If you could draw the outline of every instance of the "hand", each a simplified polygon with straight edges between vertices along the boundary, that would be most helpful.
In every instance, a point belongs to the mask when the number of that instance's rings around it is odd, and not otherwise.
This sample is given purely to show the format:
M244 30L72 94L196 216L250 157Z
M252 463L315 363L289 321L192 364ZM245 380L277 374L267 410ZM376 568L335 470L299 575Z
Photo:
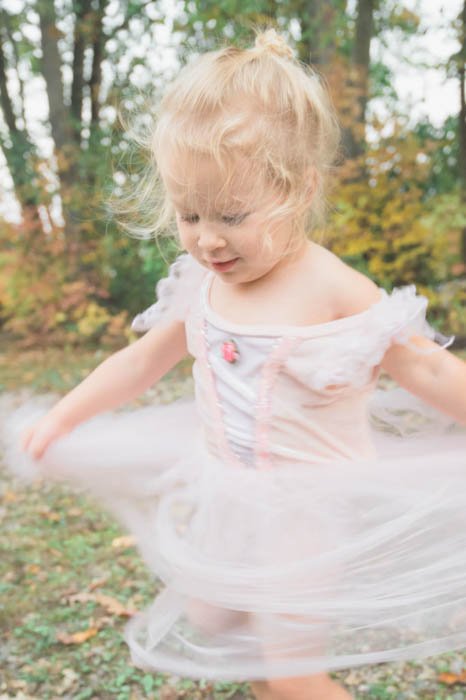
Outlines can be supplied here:
M26 430L23 434L21 440L22 449L32 457L37 460L41 458L47 448L52 442L70 431L70 427L56 417L53 412L49 412Z

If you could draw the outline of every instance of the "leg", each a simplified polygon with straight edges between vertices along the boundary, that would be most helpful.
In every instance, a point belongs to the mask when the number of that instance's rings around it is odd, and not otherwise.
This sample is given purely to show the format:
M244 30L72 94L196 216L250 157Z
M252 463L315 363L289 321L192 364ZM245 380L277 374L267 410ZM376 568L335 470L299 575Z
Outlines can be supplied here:
M296 700L351 700L352 696L341 686L335 682L326 674L317 674L313 676L278 679L270 679L267 684L270 695L265 697L265 700Z
M351 700L352 696L341 686L330 678L327 673L317 673L309 676L275 678L264 681L250 683L254 695L257 700ZM282 661L286 656L286 650L281 650L274 648L273 640L275 632L271 637L266 625L253 615L248 619L251 626L262 640L264 657L272 663L276 661ZM309 649L310 655L319 655L325 649L325 633L316 639L311 637L312 643ZM276 616L278 620L309 624L317 621L300 616L280 614ZM281 639L286 631L286 627L281 629Z
M229 610L212 605L198 599L191 598L188 603L186 609L186 615L190 623L198 629L207 634L216 634L224 632L238 625L247 618L247 613L239 611Z
M269 688L267 681L253 681L255 682L250 682L250 686L252 690L254 697L258 700L273 700L272 692Z

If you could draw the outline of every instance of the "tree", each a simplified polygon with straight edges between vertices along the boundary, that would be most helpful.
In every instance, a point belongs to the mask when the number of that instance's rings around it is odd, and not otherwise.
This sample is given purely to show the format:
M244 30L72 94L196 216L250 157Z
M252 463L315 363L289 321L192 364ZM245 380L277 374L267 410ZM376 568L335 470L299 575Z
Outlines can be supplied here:
M460 49L457 62L458 68L460 99L460 106L458 130L459 150L458 161L458 165L461 193L461 200L466 209L466 93L465 76L466 54L466 0L464 0L460 20ZM462 251L463 263L466 271L466 225L462 233Z
M154 0L23 0L19 10L2 9L0 20L0 107L0 143L23 215L22 226L1 226L2 248L9 252L0 258L2 284L2 318L4 326L15 333L33 332L44 335L58 328L72 336L79 331L90 336L111 323L111 314L123 305L120 297L125 295L125 305L135 311L152 298L156 276L141 275L142 265L159 275L163 273L164 263L141 260L144 245L128 241L109 220L103 203L112 184L111 158L118 162L129 143L116 128L116 101L129 109L145 100L142 90L146 84L154 93L161 82L157 64L148 57L157 49L155 27L166 20ZM43 100L49 105L43 131L53 147L53 157L44 154L43 140L35 140L38 119L34 119L29 87L33 83L43 90Z
M28 131L22 75L39 76L43 79L48 106L48 126L54 147L55 161L54 167L58 180L58 192L62 200L66 236L72 239L79 235L79 213L73 203L78 179L81 191L83 183L89 188L95 184L99 170L96 165L99 159L96 153L102 139L107 140L110 123L108 117L102 117L103 108L113 103L113 89L116 84L123 98L131 92L131 84L135 67L143 63L141 55L134 55L123 63L121 59L127 49L127 38L135 33L150 36L154 24L163 20L152 0L121 0L116 14L114 6L110 15L110 0L25 0L22 11L15 14L2 9L0 68L0 88L3 122L0 145L5 154L18 198L24 209L26 203L22 194L25 179L32 184L35 179L14 165L11 155L13 151L37 156L37 147ZM14 93L8 81L8 74L13 75L22 88ZM106 65L107 84L104 90L102 84L103 65ZM31 37L34 33L39 35L39 47ZM22 126L18 127L20 115Z
M3 9L0 14L0 102L7 133L0 135L0 146L4 154L13 182L16 196L22 208L24 217L33 223L35 228L40 227L39 204L39 189L35 172L36 150L25 128L24 105L20 103L19 113L15 111L11 94L8 88L7 68L8 62L5 52L5 48L12 35L12 30L7 13ZM21 95L25 94L21 79L19 82ZM12 54L12 61L17 61L17 51Z

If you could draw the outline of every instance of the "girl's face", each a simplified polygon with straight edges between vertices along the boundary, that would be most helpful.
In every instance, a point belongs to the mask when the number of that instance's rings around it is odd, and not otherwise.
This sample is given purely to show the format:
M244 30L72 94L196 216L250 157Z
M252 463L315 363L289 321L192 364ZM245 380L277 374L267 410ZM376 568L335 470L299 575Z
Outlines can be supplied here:
M265 192L250 178L245 178L240 169L236 169L227 187L223 187L225 178L211 160L197 158L195 164L186 162L183 169L177 168L177 172L194 174L194 181L186 183L172 177L164 177L165 185L176 212L176 218L181 244L199 263L221 276L224 281L236 284L251 282L267 275L283 262L292 231L290 218L270 218L270 214L277 205L277 196L272 192ZM266 244L266 233L270 244Z

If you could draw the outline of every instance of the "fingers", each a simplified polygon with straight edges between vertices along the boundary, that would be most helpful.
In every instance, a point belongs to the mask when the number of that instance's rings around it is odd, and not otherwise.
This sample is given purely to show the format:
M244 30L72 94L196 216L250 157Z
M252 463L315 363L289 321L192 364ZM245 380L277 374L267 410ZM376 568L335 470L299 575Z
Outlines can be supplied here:
M21 446L23 451L27 453L33 458L37 460L41 458L49 444L53 438L49 433L42 428L42 423L40 420L39 422L29 427L24 433L21 440Z
M29 446L34 430L34 426L31 426L23 432L21 436L20 441L21 449L26 452L28 451Z
M43 436L39 435L33 437L29 445L28 452L33 458L37 460L41 458L47 447L50 441L51 440L45 440Z

